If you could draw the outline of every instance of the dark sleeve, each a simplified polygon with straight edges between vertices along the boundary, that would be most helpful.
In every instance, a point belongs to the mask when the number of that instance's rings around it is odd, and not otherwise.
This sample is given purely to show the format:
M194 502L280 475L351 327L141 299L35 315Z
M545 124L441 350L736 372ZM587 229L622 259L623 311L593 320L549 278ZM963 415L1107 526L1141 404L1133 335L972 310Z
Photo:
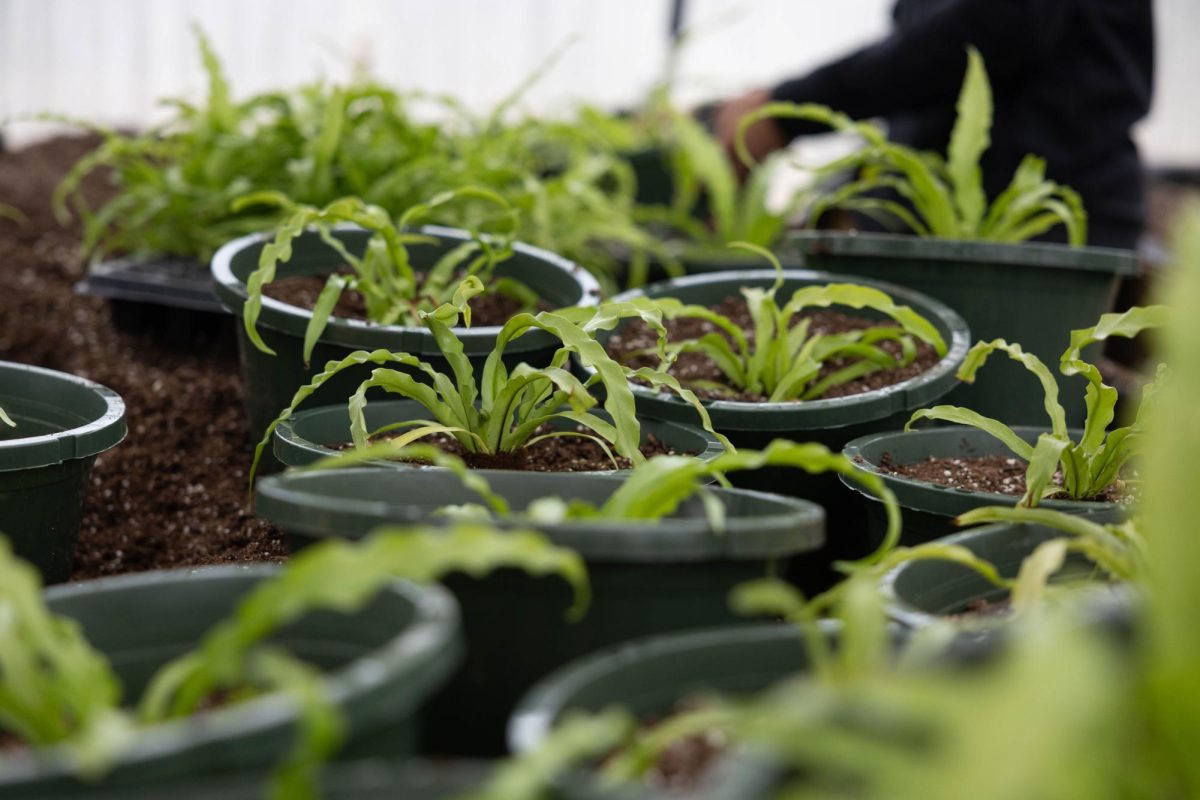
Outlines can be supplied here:
M781 83L771 92L774 100L825 104L856 119L886 116L935 104L953 103L960 88L966 64L966 46L973 45L982 53L992 84L1018 75L1037 63L1046 52L1064 21L1066 8L1075 0L956 0L912 23L902 23L886 38L800 78ZM801 121L778 120L787 137L828 131L824 126Z

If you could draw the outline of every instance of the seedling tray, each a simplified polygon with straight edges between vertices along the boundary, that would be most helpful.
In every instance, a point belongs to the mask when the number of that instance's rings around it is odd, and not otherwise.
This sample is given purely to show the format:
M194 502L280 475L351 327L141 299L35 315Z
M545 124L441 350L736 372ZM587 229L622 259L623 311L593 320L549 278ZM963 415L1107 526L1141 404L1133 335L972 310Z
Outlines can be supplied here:
M132 256L92 263L86 277L76 285L76 292L83 295L101 297L110 301L115 324L122 330L133 333L153 332L169 339L193 342L198 338L231 337L230 313L221 305L212 288L208 266L192 259L168 256Z

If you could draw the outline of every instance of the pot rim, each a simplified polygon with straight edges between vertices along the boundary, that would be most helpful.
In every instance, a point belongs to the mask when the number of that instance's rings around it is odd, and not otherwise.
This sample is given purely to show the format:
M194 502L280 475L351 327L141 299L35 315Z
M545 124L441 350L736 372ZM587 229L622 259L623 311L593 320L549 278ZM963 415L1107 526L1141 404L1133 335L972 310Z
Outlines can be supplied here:
M900 437L931 437L943 435L949 430L956 430L960 436L981 436L989 440L995 440L989 434L969 426L954 425L922 428L909 431L888 431L864 435L848 442L841 451L855 470L876 475L897 493L897 499L903 507L911 510L924 511L920 506L910 505L925 495L938 494L961 499L979 505L1016 505L1020 497L998 493L976 491L946 486L906 476L896 475L882 470L862 453L864 449L883 440L890 440ZM1078 513L1111 512L1123 508L1120 504L1107 501L1044 499L1039 502L1039 507ZM1045 427L1013 425L1008 427L1019 435L1027 435L1036 440L1037 434L1049 431ZM875 501L879 499L860 490L859 484L839 475L843 484ZM1071 433L1077 437L1082 432L1074 428Z
M346 408L344 403L300 410L276 427L272 437L272 451L282 461L280 449L289 447L304 450L318 457L337 455L337 451L309 440L296 433L296 421L323 413L333 413ZM680 431L697 436L703 440L705 448L694 456L702 460L710 460L726 450L713 434L696 425L638 415L638 420L644 432L655 432L646 427L648 422L652 429ZM413 399L380 401L368 405L371 407L401 406L407 404L424 411L424 406ZM405 465L394 461L380 460L377 464L394 469L407 469L440 470L440 467L421 465L417 466ZM570 474L607 475L620 474L628 470L597 470ZM607 412L602 409L592 411L602 418L608 418Z
M941 261L987 262L998 265L1077 270L1126 276L1138 274L1138 257L1135 251L1108 247L1086 246L1081 247L1045 242L1025 242L1017 243L918 237L914 235L851 230L844 232L818 231L800 231L789 233L783 248L787 254L824 253L867 257L902 258Z
M898 302L917 309L928 308L927 316L937 318L949 332L946 354L929 370L893 385L842 397L807 401L751 402L724 400L703 400L704 405L711 415L722 418L721 424L713 422L720 430L784 430L845 427L884 418L944 395L957 381L955 374L971 345L969 329L963 318L947 305L913 290L886 282L814 270L784 269L784 281L802 281L806 284L841 282L853 283L882 290ZM670 296L671 287L691 288L696 286L732 284L731 297L740 287L754 282L768 284L776 279L777 273L770 269L746 269L695 274L659 282L643 288L624 292L614 297L613 301L627 300L654 292L660 296ZM696 414L687 403L671 395L634 383L631 387L637 400L671 407L682 413ZM803 418L821 416L834 411L842 412L840 424L805 425Z
M0 378L5 374L23 373L58 382L60 386L87 391L104 401L104 409L99 415L84 424L54 433L0 440L0 472L49 466L70 460L87 458L109 449L123 440L126 434L125 404L118 393L96 382L66 372L0 360ZM44 407L55 407L55 397L40 402Z
M777 508L762 516L728 516L721 531L714 530L707 517L617 521L570 520L556 523L540 523L519 518L502 518L498 525L539 531L560 545L577 550L586 560L632 562L716 560L724 559L745 560L796 554L817 548L825 541L824 509L810 501L743 489L708 487L718 498L740 497L770 503ZM305 483L317 483L332 472L294 472L264 477L256 487L256 513L290 531L297 531L320 539L343 536L358 538L357 521L338 522L338 518L350 515L359 519L378 517L377 526L435 521L421 507L409 505L399 494L394 501L355 498L306 490ZM586 473L530 473L519 477L523 482L548 484L543 496L569 497L571 482L598 484L616 489L625 482L623 476ZM412 475L369 467L357 467L336 471L346 481L370 480L377 486L412 480ZM447 470L423 475L444 478L461 491L464 503L482 499ZM493 484L498 479L513 478L513 473L497 470L473 470Z
M367 321L331 316L319 341L359 348L384 347L391 349L418 349L397 347L395 339L417 338L432 341L432 334L423 326L378 325ZM261 232L243 236L226 243L216 251L210 264L214 288L222 304L239 319L248 297L246 284L233 271L232 262L239 253L273 239L274 233ZM578 284L580 293L579 306L593 306L599 302L601 295L600 285L596 278L578 264L549 251L520 242L513 242L514 252L542 262L561 271ZM311 310L291 305L264 295L258 325L284 333L302 336L312 314ZM471 241L471 236L466 230L426 224L415 229L416 233L459 243ZM461 339L476 340L497 337L503 325L451 328ZM356 225L343 223L330 227L335 232L369 234L368 230Z

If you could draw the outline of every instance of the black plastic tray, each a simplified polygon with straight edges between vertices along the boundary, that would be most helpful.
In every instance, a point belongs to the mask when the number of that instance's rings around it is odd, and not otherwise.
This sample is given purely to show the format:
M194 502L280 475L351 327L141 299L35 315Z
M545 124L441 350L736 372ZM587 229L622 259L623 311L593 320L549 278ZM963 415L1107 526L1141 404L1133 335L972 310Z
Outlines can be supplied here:
M74 287L79 294L104 298L110 301L114 322L119 329L133 333L154 333L168 340L193 343L198 340L219 339L233 340L232 316L219 302L212 288L208 266L191 259L166 256L121 257L92 264L85 279Z

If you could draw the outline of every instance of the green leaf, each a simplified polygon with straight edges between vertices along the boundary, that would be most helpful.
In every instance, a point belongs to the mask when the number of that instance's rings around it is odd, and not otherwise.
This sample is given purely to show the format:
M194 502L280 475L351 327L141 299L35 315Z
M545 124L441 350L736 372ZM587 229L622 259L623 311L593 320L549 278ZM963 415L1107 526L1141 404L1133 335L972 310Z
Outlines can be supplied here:
M966 73L957 104L957 118L951 134L947 155L947 169L954 192L954 198L960 221L960 237L973 238L977 236L987 203L979 160L990 145L990 130L992 122L992 96L987 74L980 53L973 47L968 47L968 61Z
M995 339L989 342L978 341L968 352L957 373L958 379L968 383L973 383L976 372L984 365L991 354L998 350L1004 352L1013 360L1021 364L1039 380L1044 394L1044 406L1050 420L1052 433L1061 438L1068 438L1068 434L1064 411L1058 400L1059 392L1058 384L1052 373L1038 357L1031 353L1024 352L1019 344L1010 344L1002 339Z
M90 645L76 621L53 614L45 604L39 571L13 555L8 539L0 535L0 727L33 749L62 743L75 767L94 779L110 767L132 741L132 724L120 707L122 687L105 657Z
M1071 441L1050 434L1042 433L1039 437L1029 457L1025 476L1026 490L1019 503L1020 506L1035 507L1046 489L1050 486L1061 459L1063 461L1065 478L1074 472L1067 467L1068 459L1063 459L1064 454L1072 447ZM1068 478L1064 483L1070 483Z
M419 368L429 366L415 357L406 353L395 353L383 349L372 351L356 351L340 360L327 362L322 372L313 377L311 381L297 390L290 403L268 426L256 448L249 473L248 484L252 487L262 455L278 425L290 418L297 408L324 384L346 369L369 363L378 364L392 363Z
M312 353L331 316L344 290L349 286L350 282L345 275L331 274L315 302L310 319L306 327L303 348L303 359L305 367L309 365Z
M700 479L709 473L709 466L693 457L662 455L650 459L629 472L622 484L598 509L598 517L615 521L630 520L653 520L660 519L673 513L681 502L693 495L701 485Z
M400 439L389 439L372 443L366 447L343 452L319 459L311 464L298 468L298 471L318 471L356 466L379 459L388 458L407 461L425 461L450 471L460 479L465 487L479 495L496 515L505 516L511 512L510 506L503 496L494 492L485 478L477 471L471 470L462 459L437 447L425 444L416 444Z
M783 439L774 439L762 450L726 451L708 462L710 471L718 475L734 471L759 469L765 467L789 467L801 469L811 474L833 472L859 484L882 501L887 517L887 530L883 541L877 551L856 563L869 564L877 562L898 543L901 529L900 509L894 495L880 476L857 468L844 456L830 452L828 448L818 443L798 443Z
M457 800L535 800L542 797L569 768L609 753L634 732L637 722L629 712L614 708L586 715L582 712L569 713L536 748L498 763L483 786L462 796Z
M1019 436L1006 425L996 420L986 417L970 409L946 405L941 405L914 411L904 429L909 431L918 420L935 420L970 426L982 430L1000 441L1019 457L1027 461L1033 457L1033 447Z

